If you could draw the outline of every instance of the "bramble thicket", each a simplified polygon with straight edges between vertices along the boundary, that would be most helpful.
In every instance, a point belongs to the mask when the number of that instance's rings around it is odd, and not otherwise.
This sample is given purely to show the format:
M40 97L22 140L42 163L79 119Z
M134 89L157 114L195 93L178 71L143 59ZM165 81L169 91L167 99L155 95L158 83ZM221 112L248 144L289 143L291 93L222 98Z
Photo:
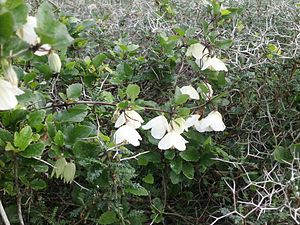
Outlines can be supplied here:
M0 212L2 224L75 224L212 224L300 224L300 160L299 156L300 148L300 1L269 1L199 0L165 0L145 1L141 0L100 2L89 0L72 3L68 1L48 1L0 0Z

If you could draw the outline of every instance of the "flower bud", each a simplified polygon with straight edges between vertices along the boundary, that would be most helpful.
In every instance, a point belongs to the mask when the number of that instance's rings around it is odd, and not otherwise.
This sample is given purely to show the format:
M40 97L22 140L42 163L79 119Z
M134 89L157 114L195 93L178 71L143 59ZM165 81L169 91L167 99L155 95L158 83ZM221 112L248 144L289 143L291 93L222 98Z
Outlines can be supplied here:
M51 52L48 57L48 61L50 69L55 73L59 73L61 69L61 61L59 55L53 52Z

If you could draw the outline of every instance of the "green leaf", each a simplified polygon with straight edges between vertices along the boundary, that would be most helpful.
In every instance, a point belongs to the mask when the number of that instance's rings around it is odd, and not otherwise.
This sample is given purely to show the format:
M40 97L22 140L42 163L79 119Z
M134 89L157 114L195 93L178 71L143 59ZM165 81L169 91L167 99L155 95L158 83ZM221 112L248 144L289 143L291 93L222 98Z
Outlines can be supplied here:
M14 145L20 149L21 150L25 150L31 142L32 140L32 130L30 126L26 126L19 132L15 132L14 137Z
M64 168L63 174L64 182L69 183L70 183L74 180L76 169L76 167L74 163L70 162L71 163L67 163L67 164Z
M82 122L87 115L88 113L88 106L84 105L75 105L75 106L64 111L60 112L57 113L55 117L56 120L62 122Z
M98 54L95 58L94 56L92 63L95 67L99 67L104 61L107 57L105 54L101 53L102 54Z
M170 149L165 151L164 150L164 155L166 159L170 160L174 159L175 155L175 150L174 149Z
M171 161L170 166L172 170L173 171L177 174L181 174L180 173L182 170L182 159L178 157L179 158L174 159L176 160Z
M276 146L275 149L274 153L273 153L275 160L281 163L291 162L293 158L293 157L289 149L285 148L281 146Z
M145 183L152 184L154 183L154 178L152 174L150 173L148 173L147 176L146 176L142 179Z
M27 19L28 10L28 6L26 4L22 3L11 9L11 11L13 15L15 24L15 28L19 28L24 24L26 23Z
M224 40L216 40L215 43L216 47L226 50L230 48L232 46L233 42L232 40L228 39Z
M185 160L186 161L191 161L195 162L199 160L200 159L200 155L199 151L198 151L194 148L189 148L185 150L186 151L180 152L180 154L181 158Z
M113 211L108 211L104 213L100 216L100 217L98 221L99 224L112 224L117 222L118 221L116 213Z
M38 131L39 133L44 126L43 122L44 122L46 115L46 111L44 110L40 110L32 112L27 115L27 119L30 126L36 129L37 133Z
M78 125L78 124L74 126L71 125L67 127L64 131L65 137L65 143L69 145L74 144L77 139L84 138L88 137L91 133L93 129L92 127L84 125Z
M170 174L169 174L171 182L173 183L171 184L178 184L181 180L181 175L179 174L174 173L176 172L170 171Z
M185 94L179 94L181 95L177 95L175 98L175 103L176 105L180 105L186 103L189 99L189 95Z
M9 12L4 12L0 14L0 43L5 43L10 37L13 33L14 22L13 15Z
M98 143L91 143L84 141L76 141L72 149L73 152L75 157L79 159L77 160L83 160L89 158L96 158L99 152L99 147Z
M67 89L67 97L70 99L74 99L74 100L78 99L81 95L82 91L82 84L78 83L77 83L70 85Z
M193 164L189 163L184 163L182 169L184 175L189 179L193 179L194 177L194 168Z
M148 196L148 191L143 187L138 184L134 184L134 185L130 187L125 189L126 194L127 193L130 193L134 195L141 196Z
M46 2L43 2L38 9L36 17L37 17L37 32L39 36L41 39L41 43L47 43L51 45L52 47L60 49L61 48L66 48L72 43L73 39L69 34L65 25L55 19L55 16L53 12L53 8L51 4Z
M64 136L62 132L63 131L58 130L55 135L53 141L54 139L54 142L57 146L62 147L64 144Z
M134 84L130 84L130 86L129 84L126 90L126 93L128 98L134 101L138 96L140 92L140 87L138 85Z
M20 153L20 155L26 158L39 157L41 156L45 148L45 144L42 142L39 142L32 144L28 146L25 150Z
M47 186L46 182L44 180L38 178L34 179L33 181L31 181L30 185L32 189L37 191L38 190L42 190L46 188Z

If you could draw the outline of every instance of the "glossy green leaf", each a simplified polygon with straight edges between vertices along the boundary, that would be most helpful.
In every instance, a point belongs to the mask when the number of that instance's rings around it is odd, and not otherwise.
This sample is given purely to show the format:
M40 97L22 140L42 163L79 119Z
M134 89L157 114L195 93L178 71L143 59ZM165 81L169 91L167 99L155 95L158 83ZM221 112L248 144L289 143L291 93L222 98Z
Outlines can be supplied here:
M189 179L193 179L194 177L194 168L193 164L189 163L184 163L182 169L183 174Z
M78 83L77 83L70 85L67 89L67 97L70 99L74 99L74 100L78 99L81 95L82 91L82 84Z
M186 149L185 151L181 152L180 153L181 158L185 160L186 161L191 161L195 162L199 160L200 158L200 154L198 150L194 148L191 147L191 148Z
M99 224L103 224L103 225L116 223L118 221L116 213L112 211L108 211L104 213L100 216L100 217L98 221Z
M0 13L0 43L5 43L10 37L13 33L14 24L14 20L13 15L9 12L4 12Z
M38 143L34 143L28 146L24 151L20 152L20 156L21 155L26 158L39 157L41 156L45 148L45 144L42 142L36 142Z
M127 97L132 100L135 100L138 96L140 92L140 87L138 85L134 84L130 84L130 86L129 84L126 90Z

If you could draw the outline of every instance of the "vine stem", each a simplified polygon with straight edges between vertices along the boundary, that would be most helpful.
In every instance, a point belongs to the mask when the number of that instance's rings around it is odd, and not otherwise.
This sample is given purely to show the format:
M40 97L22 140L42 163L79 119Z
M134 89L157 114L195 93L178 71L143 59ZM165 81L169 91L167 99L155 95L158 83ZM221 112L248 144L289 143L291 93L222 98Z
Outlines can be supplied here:
M4 208L2 204L2 202L0 199L0 213L3 221L5 225L10 225L10 221L9 221Z
M16 156L15 157L15 168L14 172L15 180L15 185L17 193L17 202L18 216L20 224L21 225L25 225L22 214L22 207L21 196L22 198L21 193L19 188L18 177L18 164Z

